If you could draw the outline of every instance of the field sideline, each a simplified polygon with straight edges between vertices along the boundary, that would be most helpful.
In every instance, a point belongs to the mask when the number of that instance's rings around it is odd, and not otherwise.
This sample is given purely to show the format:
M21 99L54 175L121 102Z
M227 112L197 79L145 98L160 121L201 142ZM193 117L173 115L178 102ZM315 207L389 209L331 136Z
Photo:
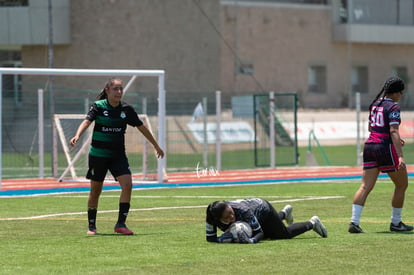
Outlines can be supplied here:
M291 183L300 182L318 181L347 180L361 180L361 167L304 167L269 169L240 170L222 171L213 175L200 175L195 172L177 173L172 173L168 174L167 182L161 183L140 181L141 175L134 175L134 189L172 188L183 187L202 187L215 186L238 185L261 184ZM64 181L60 182L50 178L44 179L7 179L2 181L2 185L0 191L0 197L19 196L30 196L61 193L86 192L89 190L89 182L83 180L78 182L70 181ZM104 184L104 191L109 191L120 190L119 185L114 181ZM414 165L407 165L409 177L414 177ZM379 178L387 178L387 174L381 174Z

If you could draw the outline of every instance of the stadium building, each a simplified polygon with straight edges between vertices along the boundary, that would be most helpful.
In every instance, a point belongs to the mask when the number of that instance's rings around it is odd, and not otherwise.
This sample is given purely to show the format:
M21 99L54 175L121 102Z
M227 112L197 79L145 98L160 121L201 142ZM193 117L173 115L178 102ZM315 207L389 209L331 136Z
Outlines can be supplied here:
M212 99L216 90L223 91L223 104L229 108L232 96L272 91L298 93L301 106L307 108L327 108L350 107L354 106L354 92L362 93L362 102L366 105L381 86L383 79L391 74L398 74L409 83L413 79L414 49L414 0L255 0L162 0L140 1L105 0L52 0L52 26L48 24L48 0L1 0L0 5L0 65L4 66L117 69L164 69L167 73L168 104L178 104L181 108L168 108L169 113L177 115L192 111L181 102L176 102L176 98L186 98L189 105L194 106L203 95ZM22 93L19 80L6 76L4 83L6 102L16 106L24 102L28 92ZM62 80L54 85L74 88L102 85L102 80L81 78L68 81ZM156 104L156 99L153 95L153 84L138 80L133 87L150 100L148 104ZM414 100L408 95L403 104L413 106ZM53 46L53 64L50 64L50 42ZM49 39L49 33L53 33L53 39Z
M191 115L202 98L207 98L209 115L215 113L216 90L221 91L222 110L226 111L233 108L233 100L236 96L255 95L266 95L271 91L278 93L297 93L300 107L308 109L355 108L355 92L360 93L362 106L366 107L379 91L385 78L392 74L399 75L407 82L407 92L400 104L406 109L414 107L414 98L410 93L414 76L414 0L163 0L0 0L0 67L11 67L99 69L163 69L166 73L166 112L171 119L167 126L171 132L181 131L184 124L178 117ZM2 114L5 122L2 126L5 150L31 152L37 133L38 88L45 88L45 112L56 113L85 113L85 98L93 100L100 91L107 79L100 77L62 77L3 75ZM129 94L138 95L136 102L129 101L141 114L141 99L146 99L145 113L155 118L157 114L157 84L155 79L137 78L131 85ZM46 113L46 130L51 130ZM50 148L47 133L45 149ZM28 134L21 134L22 129Z

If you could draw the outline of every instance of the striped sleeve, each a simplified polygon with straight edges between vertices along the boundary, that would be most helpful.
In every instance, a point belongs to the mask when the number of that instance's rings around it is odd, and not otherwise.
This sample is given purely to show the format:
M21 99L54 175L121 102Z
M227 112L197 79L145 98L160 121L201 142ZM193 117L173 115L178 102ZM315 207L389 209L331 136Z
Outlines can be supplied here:
M217 233L217 227L206 222L206 240L209 242L218 242Z

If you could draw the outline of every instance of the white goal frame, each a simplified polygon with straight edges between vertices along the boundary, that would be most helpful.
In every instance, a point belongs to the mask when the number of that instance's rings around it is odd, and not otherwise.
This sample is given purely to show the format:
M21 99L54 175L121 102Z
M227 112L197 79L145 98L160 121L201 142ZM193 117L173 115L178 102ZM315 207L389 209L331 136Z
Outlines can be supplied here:
M72 136L69 137L64 134L66 134L62 125L62 120L69 119L78 119L80 124L85 118L86 114L54 114L53 118L56 128L58 136L54 138L59 140L61 144L67 163L65 170L61 174L58 179L59 182L64 181L65 178L69 178L74 181L78 181L79 178L77 174L75 169L75 165L79 158L89 152L89 147L92 139L93 131L92 132L93 126L92 124L84 135L87 137L82 144L78 144L79 149L72 158L70 153L70 149L68 145L68 138L71 138ZM147 151L148 153L148 145L149 143L144 136L143 140L142 155L142 180L146 181L148 174L147 164L148 160ZM151 133L153 133L150 121L146 114L138 114L138 116ZM66 177L68 173L70 173L70 177ZM57 147L52 149L57 151ZM58 166L54 168L58 171ZM58 141L56 140L55 144L58 144Z
M3 75L28 75L69 76L110 76L114 77L119 76L130 76L134 79L136 77L158 77L158 135L157 142L166 154L166 136L165 119L166 115L165 88L165 70L136 70L94 69L80 69L58 68L10 68L0 67L0 144L0 152L3 152L2 145L2 133L3 129L2 120L2 112L3 82L2 84ZM163 171L166 171L166 157L158 159L157 176L157 181L160 183L164 182L164 175ZM2 186L2 159L0 156L0 190Z

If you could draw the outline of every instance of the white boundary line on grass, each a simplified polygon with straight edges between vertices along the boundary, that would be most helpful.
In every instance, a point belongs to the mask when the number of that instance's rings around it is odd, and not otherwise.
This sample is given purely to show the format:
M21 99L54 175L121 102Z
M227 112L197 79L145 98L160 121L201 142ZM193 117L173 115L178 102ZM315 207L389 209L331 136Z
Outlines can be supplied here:
M86 212L69 212L67 213L59 213L43 215L34 216L26 217L20 217L0 218L0 221L8 221L27 220L31 220L49 218L64 216L84 215ZM343 198L346 196L307 196L309 197L297 198L287 199L281 200L269 201L270 203L293 202L300 201L317 200L336 199ZM199 205L195 206L179 206L161 207L157 207L137 209L130 209L130 212L141 211L148 211L165 210L186 209L201 208L205 208L207 205ZM119 210L103 210L98 213L117 213ZM212 197L217 198L221 196ZM193 196L198 198L199 196ZM191 196L186 197L190 198ZM206 196L209 197L211 196Z
M230 199L228 198L234 199L232 198L238 199L246 197L245 195L238 195L226 196L220 195L222 196L212 195L193 196L175 195L170 196L168 195L133 195L132 198L147 199L164 199L168 198L181 199L192 199L190 198L202 199L206 198L207 199ZM62 195L52 196L50 197L57 198L88 198L88 195L74 195L66 194L68 195ZM291 196L272 196L266 195L262 196L258 195L253 196L255 197L264 198L294 198ZM100 198L119 198L119 195L101 195ZM304 197L315 197L313 196L301 196Z

